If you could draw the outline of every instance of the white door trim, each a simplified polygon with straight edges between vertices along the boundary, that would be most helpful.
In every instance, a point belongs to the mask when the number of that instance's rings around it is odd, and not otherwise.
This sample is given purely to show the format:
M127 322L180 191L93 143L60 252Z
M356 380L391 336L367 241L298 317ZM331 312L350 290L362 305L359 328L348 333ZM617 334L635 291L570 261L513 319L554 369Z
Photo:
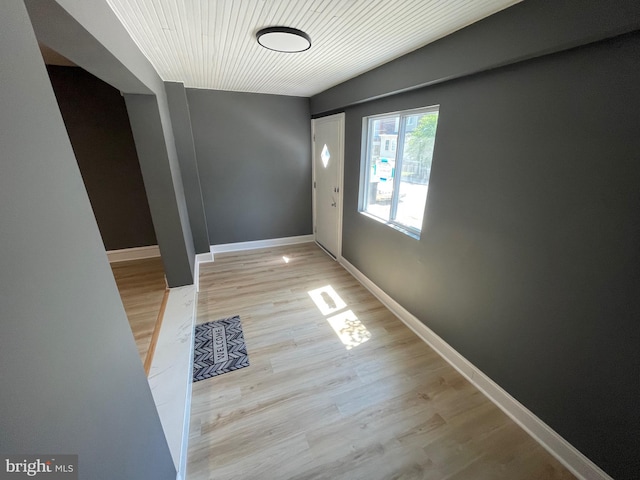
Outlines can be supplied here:
M339 141L339 150L338 183L339 187L338 198L338 223L337 230L338 238L337 245L336 260L340 261L342 258L342 236L343 214L344 169L344 145L345 113L336 114L311 120L311 128L312 138L312 205L313 231L314 239L317 244L317 225L316 216L317 212L316 201L316 154L315 141L316 125L337 119L339 119L339 130L340 134Z

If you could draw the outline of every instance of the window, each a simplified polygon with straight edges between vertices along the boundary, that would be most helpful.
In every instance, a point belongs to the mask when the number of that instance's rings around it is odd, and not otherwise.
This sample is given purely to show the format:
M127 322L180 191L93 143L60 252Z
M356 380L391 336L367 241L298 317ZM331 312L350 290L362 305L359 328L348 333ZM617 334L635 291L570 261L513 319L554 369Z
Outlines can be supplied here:
M364 118L363 133L364 154L362 168L363 175L360 190L360 211L383 221L419 239L422 226L425 209L435 142L439 108L435 106L426 108L368 117ZM380 149L380 141L384 139L384 149ZM389 151L389 140L394 148Z

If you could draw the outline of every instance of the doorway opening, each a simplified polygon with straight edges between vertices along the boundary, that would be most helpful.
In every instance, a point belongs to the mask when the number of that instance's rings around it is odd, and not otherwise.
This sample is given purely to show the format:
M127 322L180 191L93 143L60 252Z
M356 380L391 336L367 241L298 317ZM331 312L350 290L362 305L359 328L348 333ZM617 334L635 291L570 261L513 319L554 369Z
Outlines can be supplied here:
M167 291L164 268L160 256L141 171L124 100L119 91L41 43L41 50L53 88L96 220L142 363L148 376L158 334Z

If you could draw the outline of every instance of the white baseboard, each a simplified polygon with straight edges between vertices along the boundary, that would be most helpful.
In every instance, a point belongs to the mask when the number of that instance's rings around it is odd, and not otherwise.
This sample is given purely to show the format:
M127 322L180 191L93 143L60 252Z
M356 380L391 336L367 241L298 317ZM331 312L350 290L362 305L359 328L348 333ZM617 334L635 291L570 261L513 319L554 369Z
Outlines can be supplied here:
M150 246L146 246L115 250L107 251L107 256L110 263L151 258L160 256L160 251L158 245L154 245Z
M289 237L282 238L253 241L233 243L214 245L211 246L211 250L213 254L230 252L248 250L271 247L304 243L313 242L314 240L314 235L305 235L301 236Z
M539 418L487 376L413 315L393 299L344 258L338 260L348 272L353 276L387 307L397 317L495 404L566 467L577 477L584 480L614 480Z
M207 252L209 253L196 254L195 261L196 259L196 263L203 263L212 262L213 260L213 253L211 252Z
M200 264L203 263L213 262L213 252L207 252L209 253L196 254L195 258L194 267L194 283L196 287L196 292L199 292L199 274Z

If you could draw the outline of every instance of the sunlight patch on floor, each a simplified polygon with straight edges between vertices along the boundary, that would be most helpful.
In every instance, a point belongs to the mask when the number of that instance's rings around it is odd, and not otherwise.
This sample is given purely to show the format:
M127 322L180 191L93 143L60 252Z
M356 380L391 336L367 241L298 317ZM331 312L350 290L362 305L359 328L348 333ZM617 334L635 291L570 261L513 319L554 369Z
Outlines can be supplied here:
M352 310L343 310L348 307L345 301L341 298L331 285L327 285L307 292L319 310L327 319L327 321L333 329L340 340L344 344L348 350L360 345L370 339L372 335L361 321L357 317Z
M338 337L346 347L349 350L369 340L372 336L371 334L353 312L352 310L348 310L332 317L327 318L328 322L334 330Z
M335 291L331 285L328 285L308 292L309 295L324 316L336 313L343 309L347 306L340 296Z

